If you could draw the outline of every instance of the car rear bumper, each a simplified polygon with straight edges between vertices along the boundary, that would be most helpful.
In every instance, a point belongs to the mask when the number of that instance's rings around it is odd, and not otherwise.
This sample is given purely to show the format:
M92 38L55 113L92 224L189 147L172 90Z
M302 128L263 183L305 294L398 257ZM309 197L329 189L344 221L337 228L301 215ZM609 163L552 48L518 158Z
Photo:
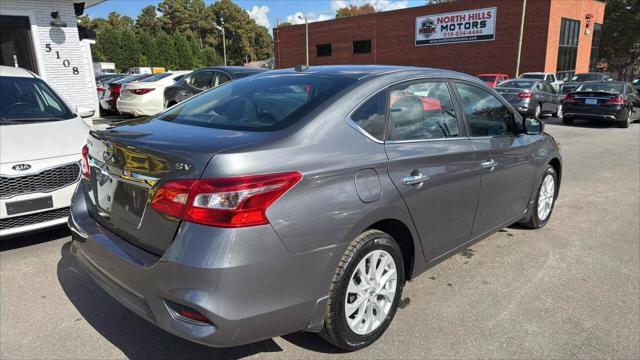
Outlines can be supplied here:
M133 245L102 226L88 213L83 190L80 186L73 199L69 225L72 230L72 252L82 266L98 284L117 300L142 317L163 329L180 337L213 347L235 346L306 329L316 331L320 329L323 319L330 274L323 274L327 261L337 249L331 248L304 254L294 254L287 251L271 226L262 226L240 229L221 229L189 223L182 223L172 244L161 257ZM209 318L213 325L194 324L178 317L169 307L171 302L194 309Z
M584 119L588 120L607 121L622 122L626 121L628 114L628 110L623 108L613 109L595 109L597 108L589 109L578 108L571 106L566 106L566 104L563 108L563 115L565 118Z
M143 98L144 95L136 98L128 99L123 99L121 96L117 101L117 111L123 114L130 114L134 116L149 116L157 114L164 110L163 98Z

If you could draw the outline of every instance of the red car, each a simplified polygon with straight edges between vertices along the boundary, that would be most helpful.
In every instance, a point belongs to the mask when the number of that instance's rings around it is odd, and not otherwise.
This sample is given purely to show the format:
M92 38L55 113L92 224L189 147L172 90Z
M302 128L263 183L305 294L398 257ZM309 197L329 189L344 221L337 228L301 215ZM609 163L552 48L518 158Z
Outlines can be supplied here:
M486 83L491 87L495 87L497 85L501 82L509 79L509 75L505 74L480 74L475 76L477 77Z

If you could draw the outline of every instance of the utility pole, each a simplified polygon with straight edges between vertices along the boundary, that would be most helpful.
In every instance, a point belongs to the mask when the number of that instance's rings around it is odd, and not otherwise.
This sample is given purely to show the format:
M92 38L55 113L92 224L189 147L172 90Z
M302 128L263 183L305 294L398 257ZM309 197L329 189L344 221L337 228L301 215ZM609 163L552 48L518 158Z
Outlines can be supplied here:
M517 78L519 76L520 72L521 55L523 38L524 29L525 17L527 0L523 0L521 19L520 32L518 48L517 55L517 60L515 77Z
M309 36L308 25L308 21L307 17L303 15L299 15L298 18L305 21L305 41L306 61L306 65L308 68L309 64Z
M218 29L222 31L223 52L224 66L227 66L226 46L226 42L224 24L224 18L221 18L220 21L221 25L215 24L214 22L214 26Z

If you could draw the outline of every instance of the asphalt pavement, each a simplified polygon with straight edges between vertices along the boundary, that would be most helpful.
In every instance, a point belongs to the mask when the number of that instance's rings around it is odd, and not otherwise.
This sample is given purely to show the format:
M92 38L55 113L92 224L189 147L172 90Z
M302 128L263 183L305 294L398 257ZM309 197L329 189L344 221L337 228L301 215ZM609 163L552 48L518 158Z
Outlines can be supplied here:
M560 195L551 220L545 228L535 231L512 227L495 234L431 269L405 286L402 305L386 334L374 345L355 353L341 353L313 334L298 333L232 349L212 349L177 338L151 325L112 299L88 277L69 253L70 236L64 227L37 234L0 241L0 359L106 359L123 358L146 359L305 358L438 358L446 359L489 358L515 359L520 358L639 358L640 347L640 124L634 124L628 129L578 122L573 126L564 126L556 119L550 119L546 129L561 142L564 161L564 170Z

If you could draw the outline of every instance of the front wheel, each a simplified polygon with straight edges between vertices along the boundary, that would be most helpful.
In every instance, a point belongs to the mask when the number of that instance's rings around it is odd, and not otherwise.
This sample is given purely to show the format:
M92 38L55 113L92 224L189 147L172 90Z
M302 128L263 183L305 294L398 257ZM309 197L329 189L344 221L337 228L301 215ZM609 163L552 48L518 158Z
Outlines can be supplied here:
M534 229L540 228L545 226L549 220L554 206L557 193L557 175L555 169L550 165L548 165L543 175L542 180L539 186L534 203L529 208L529 217L528 221L519 223L523 226Z
M404 284L404 271L402 253L397 243L389 234L376 230L367 230L352 241L342 257L333 277L330 288L324 327L320 335L330 343L344 350L353 351L366 347L376 341L387 329L396 312Z

